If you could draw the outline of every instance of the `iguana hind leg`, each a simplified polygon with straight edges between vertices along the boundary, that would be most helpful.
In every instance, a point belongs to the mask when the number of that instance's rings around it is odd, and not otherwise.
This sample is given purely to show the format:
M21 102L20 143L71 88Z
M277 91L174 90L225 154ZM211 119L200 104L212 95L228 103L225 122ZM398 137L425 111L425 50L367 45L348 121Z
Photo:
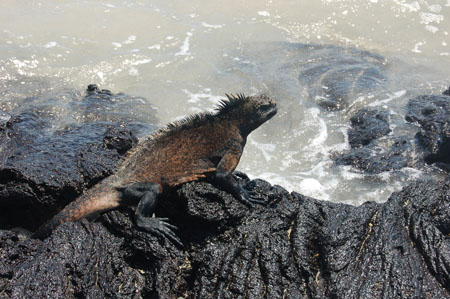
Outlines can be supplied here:
M166 237L172 242L180 247L184 247L181 241L173 231L177 229L174 225L167 223L168 218L152 218L152 215L155 209L160 193L160 186L155 183L133 183L122 189L122 198L127 201L132 201L139 200L135 213L135 222L139 229L155 234L161 237Z

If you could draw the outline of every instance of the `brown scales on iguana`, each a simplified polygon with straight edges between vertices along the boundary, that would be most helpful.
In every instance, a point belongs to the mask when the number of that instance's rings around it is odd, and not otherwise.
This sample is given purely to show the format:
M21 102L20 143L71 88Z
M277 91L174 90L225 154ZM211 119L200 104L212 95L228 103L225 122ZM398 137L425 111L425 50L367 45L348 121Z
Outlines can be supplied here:
M275 115L277 111L276 103L266 96L256 96L248 97L241 95L227 95L227 100L221 102L216 113L207 113L191 116L181 121L170 124L157 132L131 150L121 162L117 172L85 192L47 223L38 229L33 236L37 238L45 238L60 224L86 218L94 218L100 213L124 205L137 205L135 216L136 225L141 229L169 237L173 242L180 244L179 238L171 231L176 228L164 220L168 219L152 218L151 216L159 198L171 188L180 184L206 177L213 177L220 186L246 204L260 201L237 183L232 174L240 159L248 134Z

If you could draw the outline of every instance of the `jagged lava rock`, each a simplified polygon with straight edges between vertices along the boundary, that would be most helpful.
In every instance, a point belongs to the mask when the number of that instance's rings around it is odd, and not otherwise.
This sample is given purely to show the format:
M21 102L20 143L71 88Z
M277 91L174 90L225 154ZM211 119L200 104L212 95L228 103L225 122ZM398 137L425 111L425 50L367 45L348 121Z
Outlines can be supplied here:
M387 171L397 170L406 167L416 167L422 164L420 160L423 156L416 153L416 149L412 141L413 137L403 136L388 136L391 132L389 120L389 113L385 111L363 108L350 118L351 124L351 128L347 131L351 149L343 152L334 153L330 156L334 161L336 165L350 165L368 174L376 174Z
M388 171L397 170L406 167L416 167L422 164L420 160L422 156L415 153L415 147L411 144L409 136L401 136L399 137L393 137L386 140L382 143L373 143L341 153L335 153L331 156L336 165L350 165L368 174L376 174Z
M23 112L16 115L2 114L0 125L0 227L5 228L15 226L21 226L32 230L63 206L72 200L85 189L113 172L121 156L138 141L134 132L140 126L136 120L133 125L129 126L114 122L103 122L71 123L60 129L54 130L54 119L41 117L32 112ZM97 105L98 109L104 104L110 102L109 107L113 106L126 96L122 94L119 99L109 92L99 91L93 94L88 89L88 96L83 99L93 103L92 96L101 97L101 101ZM150 128L148 124L141 124L142 128Z
M350 119L352 126L348 131L349 142L352 148L356 148L365 145L369 144L372 140L376 139L382 136L388 135L391 131L389 127L388 115L387 111L380 111L373 109L369 109L365 108L360 110Z
M137 230L131 221L133 213L130 209L124 208L107 213L96 223L83 222L62 224L50 238L41 243L35 240L19 241L12 233L0 232L0 286L5 294L14 298L49 294L57 296L102 297L114 294L119 297L131 296L157 298L259 298L263 297L272 298L450 298L449 278L450 248L450 176L441 181L419 180L393 195L383 204L368 202L358 207L321 201L294 193L289 193L280 186L273 186L262 180L249 181L240 173L244 187L257 192L266 200L266 206L259 205L249 208L208 182L193 182L182 185L170 197L162 199L157 214L167 216L178 226L178 233L186 247L179 249L168 241Z
M357 207L320 201L295 193L279 192L279 188L267 187L262 191L268 198L270 209L257 208L244 218L238 226L207 243L206 247L192 257L191 262L197 267L192 298L234 298L238 297L257 298L264 296L272 298L370 298L449 297L448 264L450 257L449 227L450 199L450 183L448 179L444 182L419 181L392 196L385 204L367 203ZM411 242L411 234L416 231L418 235ZM427 260L427 265L423 264L422 259Z
M106 131L108 139L114 133L116 138L130 145L137 142L136 138L123 139L123 135L132 134L129 129L117 128L115 132L110 131L112 124L77 124L65 129L46 134L42 132L48 129L43 121L33 114L23 114L13 117L7 125L8 142L2 153L3 161L0 170L0 226L15 225L31 228L43 219L35 219L38 214L47 217L81 193L83 188L91 185L113 172L123 150L122 146L117 149L113 148L111 143L107 143L109 148L102 141Z
M84 221L76 223L71 223L58 230L53 236L42 243L33 239L19 241L6 231L0 231L0 255L2 261L0 267L0 297L5 294L9 298L75 298L79 297L88 298L101 298L105 297L124 298L132 298L138 294L142 294L145 287L145 279L138 268L134 268L127 264L124 257L125 253L121 249L123 239L117 237L110 233L103 227L96 223L88 224Z
M422 146L426 153L425 159L427 163L440 163L445 169L450 170L450 96L445 94L449 93L447 91L442 95L420 96L416 98L409 100L408 107L408 111L405 119L410 122L417 122L420 126L420 130L416 135L418 142Z

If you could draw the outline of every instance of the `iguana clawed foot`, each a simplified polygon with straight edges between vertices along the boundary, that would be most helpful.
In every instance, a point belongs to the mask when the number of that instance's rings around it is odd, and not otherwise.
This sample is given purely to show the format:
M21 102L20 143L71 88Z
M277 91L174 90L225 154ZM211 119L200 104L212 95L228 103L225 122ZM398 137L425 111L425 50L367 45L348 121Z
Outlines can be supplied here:
M169 218L153 218L152 215L155 209L160 192L160 188L158 184L152 183L148 183L133 183L121 189L123 199L129 201L138 201L138 203L135 214L135 221L137 226L142 230L155 234L160 237L164 238L164 237L168 238L171 242L180 247L184 247L181 241L173 231L177 229L177 227L167 222Z
M158 218L142 217L136 216L135 219L137 227L140 229L156 235L160 237L169 239L173 243L179 247L183 248L183 244L176 234L175 235L174 230L177 230L177 227L167 222L170 219L166 218Z
M249 191L243 188L241 188L238 195L234 196L241 201L244 204L249 207L253 207L252 204L266 205L266 201L258 192L254 191Z

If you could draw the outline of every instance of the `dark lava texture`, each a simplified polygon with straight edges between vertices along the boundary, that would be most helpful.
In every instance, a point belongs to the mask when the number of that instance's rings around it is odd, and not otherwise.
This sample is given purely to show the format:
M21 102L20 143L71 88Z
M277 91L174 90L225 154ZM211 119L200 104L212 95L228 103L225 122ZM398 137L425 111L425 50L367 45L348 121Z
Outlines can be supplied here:
M388 113L385 111L371 110L364 108L359 111L350 119L352 126L348 132L349 142L352 148L357 148L369 144L373 140L378 138L382 136L388 135L391 131L389 127Z
M0 181L0 298L276 298L450 298L450 175L438 180L416 180L382 204L368 202L358 207L315 200L258 179L250 181L244 173L234 174L246 189L254 191L264 199L265 205L246 206L207 180L180 185L171 195L161 199L156 213L178 227L177 233L185 247L180 249L167 240L136 229L132 221L134 212L129 208L122 208L106 213L94 222L82 221L60 225L46 241L27 239L17 227L32 229L88 187L112 172L121 156L136 142L133 131L112 122L78 123L56 131L51 130L46 120L32 113L22 113L18 115L0 115L1 148ZM355 133L362 126L375 132L355 143L355 149L362 149L389 133L385 112L365 110L355 117ZM107 92L94 89L94 95L107 99Z
M389 127L389 115L387 111L361 109L351 119L351 127L348 131L348 137L351 148L348 152L334 154L333 157L337 165L351 165L360 170L372 174L409 167L420 168L426 163L435 165L443 170L450 171L450 93L448 89L441 95L423 95L409 100L405 120L416 126L416 136L387 136L391 131Z
M417 140L424 150L426 154L425 160L429 163L436 163L445 164L446 168L450 171L450 93L448 89L443 95L433 96L422 96L410 100L408 106L408 113L406 116L406 120L410 122L415 122L420 125L420 129L416 136Z
M97 182L114 171L116 165L122 155L137 142L133 128L138 125L124 126L116 122L90 121L68 124L64 128L53 130L52 118L40 116L33 112L22 112L16 115L4 115L0 120L0 227L7 227L21 226L30 229L34 229L42 222L79 195L83 189ZM87 95L76 105L80 106L95 99L101 99L97 105L99 111L102 102L111 111L119 101L115 95L108 91L97 90L88 90ZM125 94L119 97L126 98ZM97 88L93 85L89 88Z
M249 189L255 189L263 195L268 205L249 209L231 196L206 182L187 183L183 185L169 198L164 198L159 213L170 218L179 228L177 232L185 245L184 249L177 248L170 242L136 230L131 221L132 211L125 209L109 212L102 217L100 222L90 223L84 221L62 225L44 242L30 239L20 240L10 231L0 231L0 294L5 297L19 298L48 296L54 298L90 297L145 298L436 298L450 298L450 178L443 181L417 181L394 195L384 204L367 203L357 207L320 201L294 193L290 194L280 187L258 180L243 183Z
M400 169L404 167L416 167L423 161L416 159L414 143L412 141L412 137L404 136L388 136L391 131L389 124L389 112L364 108L359 111L350 119L351 123L351 127L348 131L349 142L351 149L343 153L335 153L332 157L337 165L350 165L366 173L373 174Z

